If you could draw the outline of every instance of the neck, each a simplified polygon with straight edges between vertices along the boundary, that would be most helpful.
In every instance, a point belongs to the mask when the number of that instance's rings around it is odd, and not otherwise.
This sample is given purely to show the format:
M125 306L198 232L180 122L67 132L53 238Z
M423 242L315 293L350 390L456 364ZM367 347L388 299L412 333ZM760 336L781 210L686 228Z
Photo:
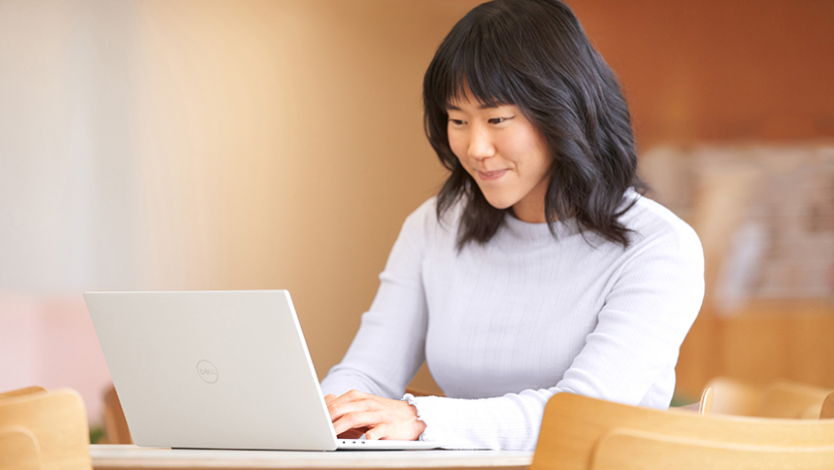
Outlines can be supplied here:
M546 180L543 180L526 196L512 207L512 212L515 217L524 222L531 223L545 223L547 220L545 210L545 197L548 185Z

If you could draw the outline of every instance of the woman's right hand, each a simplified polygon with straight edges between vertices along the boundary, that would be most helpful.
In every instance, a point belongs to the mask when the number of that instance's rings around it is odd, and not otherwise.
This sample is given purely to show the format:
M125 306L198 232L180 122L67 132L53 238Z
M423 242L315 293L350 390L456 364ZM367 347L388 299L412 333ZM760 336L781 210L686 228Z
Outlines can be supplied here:
M389 399L370 394L352 390L338 397L334 395L326 395L325 399L332 422L337 434L341 438L355 439L365 435L366 439L373 440L383 439L402 440L417 440L426 428L425 423L418 418L417 409L406 401Z
M338 438L347 439L359 439L369 428L365 427L363 428L356 428L350 429L342 433L337 436ZM331 409L331 404L339 397L332 394L327 394L324 398L329 412L332 420L334 420L334 415Z

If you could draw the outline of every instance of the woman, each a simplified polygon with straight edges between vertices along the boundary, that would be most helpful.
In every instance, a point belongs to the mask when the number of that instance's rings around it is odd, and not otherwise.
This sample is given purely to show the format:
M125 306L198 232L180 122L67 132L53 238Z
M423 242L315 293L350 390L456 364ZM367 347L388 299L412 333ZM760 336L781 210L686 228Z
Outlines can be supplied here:
M689 226L659 205L641 196L629 113L614 74L590 44L569 8L555 0L499 0L476 7L453 28L438 50L423 80L427 137L450 175L440 192L408 217L388 259L377 295L343 361L321 383L337 433L351 438L365 433L368 439L423 439L447 448L534 449L546 400L555 393L568 392L654 408L668 408L674 388L678 350L698 312L703 296L703 254L698 238ZM424 360L447 397L403 397L404 389Z

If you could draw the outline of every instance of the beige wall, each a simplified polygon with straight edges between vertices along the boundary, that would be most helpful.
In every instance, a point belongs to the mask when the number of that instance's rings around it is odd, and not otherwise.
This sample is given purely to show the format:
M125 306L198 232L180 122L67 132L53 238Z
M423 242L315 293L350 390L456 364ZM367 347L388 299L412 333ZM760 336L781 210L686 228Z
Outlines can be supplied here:
M138 107L138 140L151 238L154 288L236 289L287 288L292 292L320 376L341 358L378 286L377 276L405 216L433 193L444 176L422 132L420 96L422 74L440 40L466 6L439 2L331 2L254 2L243 8L233 3L150 3L138 5L137 96L144 98Z
M59 291L75 295L87 289L250 289L287 288L291 290L320 377L341 358L375 293L380 272L405 216L434 193L445 176L422 132L421 77L436 48L455 21L478 2L433 0L387 1L68 1L66 2L3 1L0 6L0 98L7 106L0 110L0 184L5 198L0 204L3 226L0 230L0 290L38 296Z

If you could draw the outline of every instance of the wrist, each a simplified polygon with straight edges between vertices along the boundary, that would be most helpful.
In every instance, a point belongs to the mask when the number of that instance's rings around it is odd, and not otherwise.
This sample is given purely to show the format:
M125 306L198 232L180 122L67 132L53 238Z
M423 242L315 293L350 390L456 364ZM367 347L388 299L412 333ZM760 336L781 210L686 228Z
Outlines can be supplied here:
M412 418L412 422L411 429L413 430L411 438L414 440L420 440L427 427L426 423L423 421L414 396L410 393L406 393L401 400L407 404L411 412Z
M413 437L413 440L418 440L425 430L426 426L425 422L420 419L418 411L415 405L409 403L408 407L409 406L413 413L413 428L416 432Z

